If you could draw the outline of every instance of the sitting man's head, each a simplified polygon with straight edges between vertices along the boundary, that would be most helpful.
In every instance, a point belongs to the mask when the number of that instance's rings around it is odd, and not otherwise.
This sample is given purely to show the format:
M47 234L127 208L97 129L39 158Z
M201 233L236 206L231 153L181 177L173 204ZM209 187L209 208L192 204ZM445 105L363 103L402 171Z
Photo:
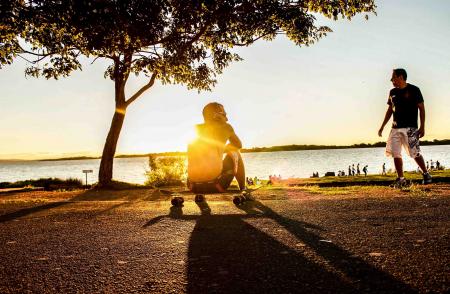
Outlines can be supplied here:
M224 108L222 104L215 102L213 102L208 104L204 107L203 112L204 121L207 122L224 122L228 121Z

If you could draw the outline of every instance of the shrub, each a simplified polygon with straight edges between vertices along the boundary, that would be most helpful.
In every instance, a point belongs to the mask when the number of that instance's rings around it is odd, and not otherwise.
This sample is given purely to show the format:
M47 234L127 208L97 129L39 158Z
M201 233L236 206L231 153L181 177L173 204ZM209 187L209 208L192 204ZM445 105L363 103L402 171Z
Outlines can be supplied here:
M186 157L172 156L159 157L153 156L149 156L149 164L150 170L146 172L147 180L145 184L156 187L167 186L172 186L176 185L179 186L183 185L186 180L187 176Z
M65 180L57 178L41 178L37 180L29 180L13 182L13 183L8 182L4 182L0 183L0 188L11 188L32 187L44 187L45 190L71 189L82 188L83 184L81 180L76 178L69 178Z

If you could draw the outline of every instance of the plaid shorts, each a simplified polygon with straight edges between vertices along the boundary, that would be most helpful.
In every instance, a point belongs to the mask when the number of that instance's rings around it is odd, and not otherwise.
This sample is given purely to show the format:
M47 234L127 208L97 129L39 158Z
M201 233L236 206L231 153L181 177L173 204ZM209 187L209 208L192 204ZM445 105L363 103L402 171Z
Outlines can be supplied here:
M419 133L417 128L392 128L389 137L386 144L386 155L395 158L402 158L401 152L402 146L406 151L411 158L415 158L421 155L420 153L419 138Z
M211 181L205 182L190 182L189 179L187 185L189 190L195 193L218 193L226 191L230 185L235 175L235 164L234 160L231 156L227 155L223 161L223 167L221 175L216 179Z

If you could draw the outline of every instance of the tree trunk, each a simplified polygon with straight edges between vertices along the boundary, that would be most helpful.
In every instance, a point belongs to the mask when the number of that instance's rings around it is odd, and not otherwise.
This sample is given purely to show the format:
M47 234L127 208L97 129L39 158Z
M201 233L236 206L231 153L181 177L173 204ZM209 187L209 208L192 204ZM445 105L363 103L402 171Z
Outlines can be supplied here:
M119 137L124 120L125 116L125 108L117 110L116 108L116 112L114 113L110 129L104 147L101 160L99 172L99 182L98 184L100 188L104 188L110 186L112 180L113 170L113 162Z
M120 61L116 59L114 78L115 76L115 106L116 106L111 125L104 147L99 170L99 180L98 184L99 188L106 188L111 186L113 173L113 162L119 137L124 120L127 106L125 100L125 90L126 78L120 70Z

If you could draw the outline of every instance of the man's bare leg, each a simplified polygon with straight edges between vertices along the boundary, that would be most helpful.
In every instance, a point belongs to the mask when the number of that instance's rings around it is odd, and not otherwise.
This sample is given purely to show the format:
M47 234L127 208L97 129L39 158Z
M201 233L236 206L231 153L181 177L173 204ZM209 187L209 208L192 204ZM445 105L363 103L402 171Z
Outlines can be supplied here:
M238 168L235 177L238 183L240 190L245 190L245 169L242 157L240 153L238 152L237 151L238 157Z
M424 174L428 172L424 159L422 155L417 156L419 157L414 158L416 162L421 169Z
M403 170L403 163L402 158L394 158L394 163L396 170L397 173L399 178L400 178L404 177Z

